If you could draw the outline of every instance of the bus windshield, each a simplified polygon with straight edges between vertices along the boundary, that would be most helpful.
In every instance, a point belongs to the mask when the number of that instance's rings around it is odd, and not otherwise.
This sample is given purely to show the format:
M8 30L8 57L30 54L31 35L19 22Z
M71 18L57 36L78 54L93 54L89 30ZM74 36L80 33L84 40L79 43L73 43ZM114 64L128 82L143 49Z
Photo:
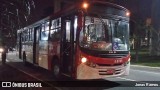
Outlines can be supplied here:
M128 22L120 20L107 19L103 18L95 17L86 16L85 19L85 26L83 30L81 30L79 39L80 45L83 48L94 50L105 51L128 51L129 49L129 26Z

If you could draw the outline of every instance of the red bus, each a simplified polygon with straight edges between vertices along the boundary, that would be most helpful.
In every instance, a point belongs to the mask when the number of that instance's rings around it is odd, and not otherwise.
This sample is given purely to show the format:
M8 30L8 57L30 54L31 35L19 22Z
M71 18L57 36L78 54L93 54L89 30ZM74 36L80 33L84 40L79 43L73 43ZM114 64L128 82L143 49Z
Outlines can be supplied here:
M24 63L28 62L46 69L52 71L54 76L58 78L63 74L71 77L77 79L97 79L109 77L120 76L129 74L130 65L130 61L129 30L129 11L125 8L121 6L114 4L106 2L93 0L93 1L78 3L64 9L37 22L33 24L18 30L17 35L18 37L17 42L17 46L19 53L19 57L22 58Z

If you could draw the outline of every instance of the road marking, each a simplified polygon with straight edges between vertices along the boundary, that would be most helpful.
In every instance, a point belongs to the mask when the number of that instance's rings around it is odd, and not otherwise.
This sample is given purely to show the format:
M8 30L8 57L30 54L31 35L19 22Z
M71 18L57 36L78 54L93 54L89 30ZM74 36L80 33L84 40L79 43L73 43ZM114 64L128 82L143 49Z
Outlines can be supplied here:
M152 72L147 71L137 70L132 69L130 70L141 72L153 74L160 74L160 73Z
M160 73L150 72L146 71L136 70L131 69L131 70L140 72L153 74L160 74ZM130 79L121 77L115 77L117 78L130 81L137 81L137 80ZM142 81L140 81L140 82L141 82ZM139 82L139 81L138 81L138 82Z
M156 69L160 69L160 67L154 67L148 66L136 65L132 65L130 66L137 67L143 67Z
M129 81L136 81L136 80L124 78L120 77L115 77L117 78Z

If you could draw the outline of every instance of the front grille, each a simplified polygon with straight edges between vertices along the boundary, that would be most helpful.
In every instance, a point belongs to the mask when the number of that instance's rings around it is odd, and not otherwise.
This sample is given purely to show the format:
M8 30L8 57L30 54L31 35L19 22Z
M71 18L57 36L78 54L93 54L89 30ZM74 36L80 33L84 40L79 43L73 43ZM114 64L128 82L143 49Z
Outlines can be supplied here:
M119 67L115 68L99 68L99 75L115 75L119 74L123 72L123 68L125 67ZM113 70L113 72L107 72L110 71Z
M99 66L120 66L124 64L122 63L118 63L120 64L96 64Z
M116 71L115 69L115 74L120 74L122 71L122 69L117 69Z
M107 73L107 69L106 71L99 71L99 75L113 75L113 73Z

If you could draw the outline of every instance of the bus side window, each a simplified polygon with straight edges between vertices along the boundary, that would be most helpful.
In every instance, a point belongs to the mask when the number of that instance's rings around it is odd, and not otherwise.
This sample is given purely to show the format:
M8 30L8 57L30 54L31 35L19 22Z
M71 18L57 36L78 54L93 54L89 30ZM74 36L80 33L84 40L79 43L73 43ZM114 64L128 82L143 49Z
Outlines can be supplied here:
M53 41L60 41L60 38L61 34L60 36L61 32L60 34L61 28L61 18L57 18L57 19L52 20L52 22L50 34L50 40Z
M51 40L54 41L59 41L60 39L60 28L54 31L52 31L51 36Z
M49 31L42 31L41 34L41 40L48 40L48 37Z
M70 31L71 23L70 21L66 21L66 42L70 42L70 33L71 35Z

